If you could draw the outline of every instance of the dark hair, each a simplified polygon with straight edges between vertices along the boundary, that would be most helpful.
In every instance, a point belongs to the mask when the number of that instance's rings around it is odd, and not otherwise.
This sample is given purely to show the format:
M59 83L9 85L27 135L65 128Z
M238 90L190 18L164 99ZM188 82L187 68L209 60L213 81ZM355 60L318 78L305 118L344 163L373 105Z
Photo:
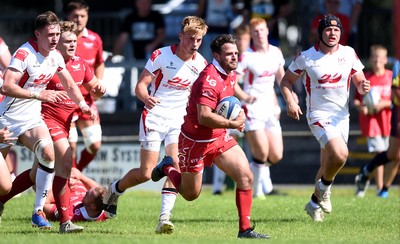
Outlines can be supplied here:
M73 0L69 2L64 9L65 14L69 15L72 12L76 10L85 9L88 13L89 11L89 5L83 0Z
M322 33L325 28L331 26L335 26L340 28L341 34L343 33L343 30L341 22L339 18L333 15L329 14L328 15L324 15L319 21L318 26L318 34L321 41L322 39Z
M224 44L229 43L237 45L236 44L236 39L233 35L229 34L221 34L214 39L210 45L212 52L217 52L219 55L221 51L221 48Z
M48 11L38 15L35 20L35 30L39 30L49 25L57 25L59 24L59 20L56 14L50 11Z

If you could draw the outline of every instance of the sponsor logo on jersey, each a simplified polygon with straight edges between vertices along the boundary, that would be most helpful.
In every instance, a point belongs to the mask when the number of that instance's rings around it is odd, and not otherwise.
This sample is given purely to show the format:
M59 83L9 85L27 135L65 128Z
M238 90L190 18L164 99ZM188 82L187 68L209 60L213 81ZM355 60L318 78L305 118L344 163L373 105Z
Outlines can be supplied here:
M80 69L80 64L76 64L78 65L71 65L71 67L73 70L74 71L79 71Z
M153 63L154 61L161 53L162 52L158 49L154 51L153 52L151 55L150 59Z
M24 61L26 57L27 57L29 53L27 51L20 49L18 50L17 51L14 57L17 59L20 59L18 60Z
M330 83L330 84L339 82L341 80L342 76L342 75L337 73L333 75L329 74L326 74L321 77L321 79L318 79L318 83L322 84L329 83Z
M94 45L93 43L89 42L83 42L83 46L84 44L85 48L90 49L92 49Z
M187 87L191 84L190 80L186 79L183 79L179 77L175 77L171 80L168 80L167 84L177 87L185 88Z
M52 77L54 75L51 73L47 74L42 74L37 77L39 78L37 78L32 82L37 85L42 84L47 84Z
M171 61L169 66L168 64L166 67L167 69L171 69L176 70L177 68L172 66L175 64Z

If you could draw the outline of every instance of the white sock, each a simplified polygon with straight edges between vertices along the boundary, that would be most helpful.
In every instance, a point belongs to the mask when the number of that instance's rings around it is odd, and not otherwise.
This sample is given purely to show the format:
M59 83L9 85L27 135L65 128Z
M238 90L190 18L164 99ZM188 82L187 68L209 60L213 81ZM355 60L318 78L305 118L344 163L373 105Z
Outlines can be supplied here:
M264 194L268 194L272 192L273 188L272 179L271 181L270 174L270 167L266 166L264 172L263 170L263 175L261 176L261 180L262 190Z
M226 174L215 165L213 165L213 192L217 192L218 191L222 192L225 179L226 175Z
M265 169L265 165L263 164L259 164L252 162L250 165L250 167L253 173L253 197L255 197L263 195L261 183L261 178Z
M323 184L321 180L319 180L318 185L319 188L323 191L325 191L330 190L331 186L332 185L327 185Z
M54 173L49 173L39 168L37 169L35 185L36 183L36 197L34 207L34 213L35 213L39 210L43 210L44 205L46 201L48 192L51 188L53 183Z
M169 220L170 215L171 216L174 205L176 200L177 194L173 192L169 191L162 191L162 202L160 214L160 219L161 221L161 217L167 218L169 218L165 220Z
M111 189L112 193L116 194L116 195L120 196L124 194L124 192L120 192L116 190L116 185L118 181L114 181L111 185Z

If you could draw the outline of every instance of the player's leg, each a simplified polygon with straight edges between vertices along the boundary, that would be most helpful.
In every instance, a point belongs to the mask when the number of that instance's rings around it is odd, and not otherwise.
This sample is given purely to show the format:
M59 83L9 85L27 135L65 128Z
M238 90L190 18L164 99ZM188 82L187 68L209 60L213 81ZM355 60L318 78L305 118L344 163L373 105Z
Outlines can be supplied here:
M81 130L84 142L85 148L82 150L79 161L77 164L77 168L82 171L95 157L101 147L102 132L100 122L98 116L96 121L93 122L89 120L82 120L80 119L76 122L79 129Z
M43 207L45 203L48 191L51 187L53 181L54 171L54 166L55 160L53 143L51 138L47 127L43 124L44 125L37 126L27 131L19 137L19 140L28 148L34 152L38 165L36 172L36 177L35 181L36 189L36 197L34 207L34 211L32 217L32 224L34 227L38 227L42 229L50 229L51 225L46 219L43 211Z
M224 185L224 182L226 177L225 173L221 170L215 165L213 165L213 193L214 195L218 195L222 194Z
M168 177L167 177L161 192L161 208L159 218L159 222L156 228L156 233L161 234L165 233L166 234L171 234L174 230L174 226L170 220L178 192ZM165 148L166 155L167 155L173 158L174 166L175 168L179 168L178 163L178 146L177 142L178 140L178 136L168 137L164 140L166 145Z
M68 140L70 145L72 158L72 167L76 167L77 165L76 159L77 155L77 151L78 133L75 121L71 123Z
M258 198L264 198L264 195L262 191L262 187L261 183L262 181L262 176L265 175L266 168L267 166L265 164L268 158L270 144L268 142L268 138L263 127L259 129L246 132L245 137L249 145L252 157L251 163L251 169L253 173L254 177L253 188L253 197Z
M391 185L397 174L400 163L400 139L393 136L391 137L390 138L390 145L387 152L388 158L392 159L391 163L386 164L385 167L384 184L381 190L378 195L379 196L385 198L389 197L389 191L388 193L389 188Z
M57 209L60 226L59 232L61 233L81 232L84 228L71 223L70 210L69 208L70 204L70 193L69 180L71 172L72 162L72 155L69 143L66 137L64 137L59 139L54 142L55 158L55 175L52 187L54 199Z
M214 163L229 176L235 181L237 186L236 191L236 204L238 212L239 220L239 227L238 238L269 238L269 236L261 234L254 232L250 222L250 215L252 203L252 192L253 178L252 173L250 169L248 161L243 151L238 144L233 146L228 142L226 146L227 149L223 149L224 152L218 156L214 159Z
M3 157L4 156L0 155L0 196L8 194L11 190L12 186L12 181L9 169L6 162Z
M273 186L270 174L270 166L277 164L282 158L283 156L283 140L281 131L280 126L276 130L274 126L268 129L266 129L266 134L268 139L269 149L268 159L266 164L266 169L263 176L261 178L261 183L264 195L265 194L270 194L273 190Z

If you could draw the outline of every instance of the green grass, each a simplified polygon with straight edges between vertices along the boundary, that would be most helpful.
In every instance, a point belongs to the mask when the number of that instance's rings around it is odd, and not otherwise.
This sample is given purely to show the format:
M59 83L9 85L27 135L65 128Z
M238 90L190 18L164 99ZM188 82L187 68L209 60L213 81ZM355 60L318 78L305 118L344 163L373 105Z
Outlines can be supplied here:
M128 192L119 199L118 216L114 219L99 223L81 223L85 228L84 232L77 234L62 235L57 233L59 223L53 222L54 229L50 231L41 231L30 226L30 216L34 199L33 193L25 193L19 198L13 199L6 204L0 228L0 243L105 243L109 244L120 243L240 243L260 242L257 240L240 240L236 239L237 231L237 214L234 200L235 194L231 191L227 191L221 196L212 196L210 189L204 189L199 199L189 202L178 196L172 220L176 228L175 234L167 235L158 235L154 233L158 217L160 205L160 194L155 192L133 191ZM314 223L303 209L309 198L313 189L309 187L300 187L296 188L282 187L281 191L286 192L288 196L270 196L265 200L257 200L253 201L252 221L257 223L256 231L269 234L273 243L315 243L319 242L332 243L400 243L400 216L399 187L392 188L388 199L380 199L374 195L374 189L370 190L365 198L361 199L353 197L353 188L347 187L334 187L332 194L333 212L326 216L324 223Z

